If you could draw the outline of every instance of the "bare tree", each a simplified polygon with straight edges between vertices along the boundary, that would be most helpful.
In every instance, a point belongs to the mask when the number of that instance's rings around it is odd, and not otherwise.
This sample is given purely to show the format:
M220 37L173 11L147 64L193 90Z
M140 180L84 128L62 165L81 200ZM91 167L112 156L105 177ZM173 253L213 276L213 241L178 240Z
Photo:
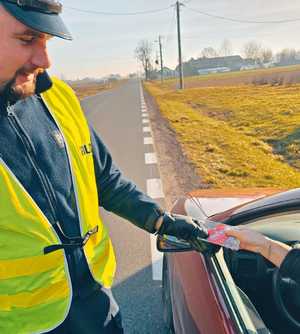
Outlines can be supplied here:
M273 57L273 51L271 49L267 48L262 48L260 57L260 61L263 63L268 63L272 61Z
M262 48L261 44L255 41L250 41L245 44L243 50L243 54L245 57L246 58L253 59L256 63L260 62Z
M201 54L203 58L211 58L218 57L218 52L212 47L207 47L202 49Z
M284 49L280 52L277 55L277 59L280 64L284 65L288 65L295 64L297 59L297 52L295 49L291 49L287 48L285 49Z
M145 78L147 81L150 77L150 74L152 66L152 55L153 47L152 43L147 40L140 40L135 50L135 55L139 62L140 61L143 67L145 74Z
M230 41L228 39L224 39L224 41L222 43L219 54L221 55L219 56L225 56L223 57L231 56L233 53L232 45Z

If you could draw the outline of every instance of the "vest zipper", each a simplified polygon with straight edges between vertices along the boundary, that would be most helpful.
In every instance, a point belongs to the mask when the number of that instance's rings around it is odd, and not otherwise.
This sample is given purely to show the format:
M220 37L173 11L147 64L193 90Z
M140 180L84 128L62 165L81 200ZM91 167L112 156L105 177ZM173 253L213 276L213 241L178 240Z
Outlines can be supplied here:
M17 136L21 141L25 149L26 154L33 168L38 176L41 185L46 197L51 213L53 220L52 226L58 226L60 231L62 232L59 222L57 214L57 210L56 197L53 189L47 178L39 167L36 158L36 152L34 146L26 132L17 117L12 110L9 105L7 108L7 114L9 123Z

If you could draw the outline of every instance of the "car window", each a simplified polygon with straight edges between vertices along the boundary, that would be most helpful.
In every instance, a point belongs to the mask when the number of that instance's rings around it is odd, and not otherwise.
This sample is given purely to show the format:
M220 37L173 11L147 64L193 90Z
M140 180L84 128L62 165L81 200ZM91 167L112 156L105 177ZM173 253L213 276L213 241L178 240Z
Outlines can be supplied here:
M243 223L243 225L247 225L248 228L254 229L270 237L279 241L290 243L300 240L300 212L294 211L293 212L281 213L274 214L266 217L257 219Z
M215 278L227 305L227 309L230 311L232 320L234 320L238 329L240 333L260 333L258 334L266 333L270 333L259 314L250 300L235 284L225 262L222 249L215 255L216 256L208 260L210 264L213 269L212 271L214 274Z

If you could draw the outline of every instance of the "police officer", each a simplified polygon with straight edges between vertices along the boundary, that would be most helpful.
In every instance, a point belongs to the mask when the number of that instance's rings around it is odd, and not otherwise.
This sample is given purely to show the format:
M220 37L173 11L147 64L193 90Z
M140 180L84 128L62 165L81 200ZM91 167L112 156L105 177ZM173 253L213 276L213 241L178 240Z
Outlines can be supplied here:
M110 291L116 266L113 248L108 233L99 216L99 205L129 220L137 226L149 232L173 235L188 241L199 251L204 251L204 246L200 239L207 236L207 232L201 223L184 216L173 216L166 213L151 199L137 189L133 183L123 178L103 143L88 124L73 92L66 84L55 78L50 79L46 71L50 64L47 48L47 41L54 36L71 40L71 36L60 17L63 5L52 0L0 0L0 334L54 333L75 334L123 333L119 308Z

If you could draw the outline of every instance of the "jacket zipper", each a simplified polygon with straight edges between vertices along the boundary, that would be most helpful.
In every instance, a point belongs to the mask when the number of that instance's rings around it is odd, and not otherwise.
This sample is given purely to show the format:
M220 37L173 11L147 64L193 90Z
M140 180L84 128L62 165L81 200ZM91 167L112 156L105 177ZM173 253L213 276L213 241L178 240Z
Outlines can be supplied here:
M8 121L17 136L21 141L25 149L26 154L39 179L41 185L46 197L50 210L53 220L52 226L58 226L60 231L62 232L57 215L57 211L56 196L53 189L51 185L48 181L42 170L39 167L36 158L36 152L34 146L20 122L9 105L7 108Z

